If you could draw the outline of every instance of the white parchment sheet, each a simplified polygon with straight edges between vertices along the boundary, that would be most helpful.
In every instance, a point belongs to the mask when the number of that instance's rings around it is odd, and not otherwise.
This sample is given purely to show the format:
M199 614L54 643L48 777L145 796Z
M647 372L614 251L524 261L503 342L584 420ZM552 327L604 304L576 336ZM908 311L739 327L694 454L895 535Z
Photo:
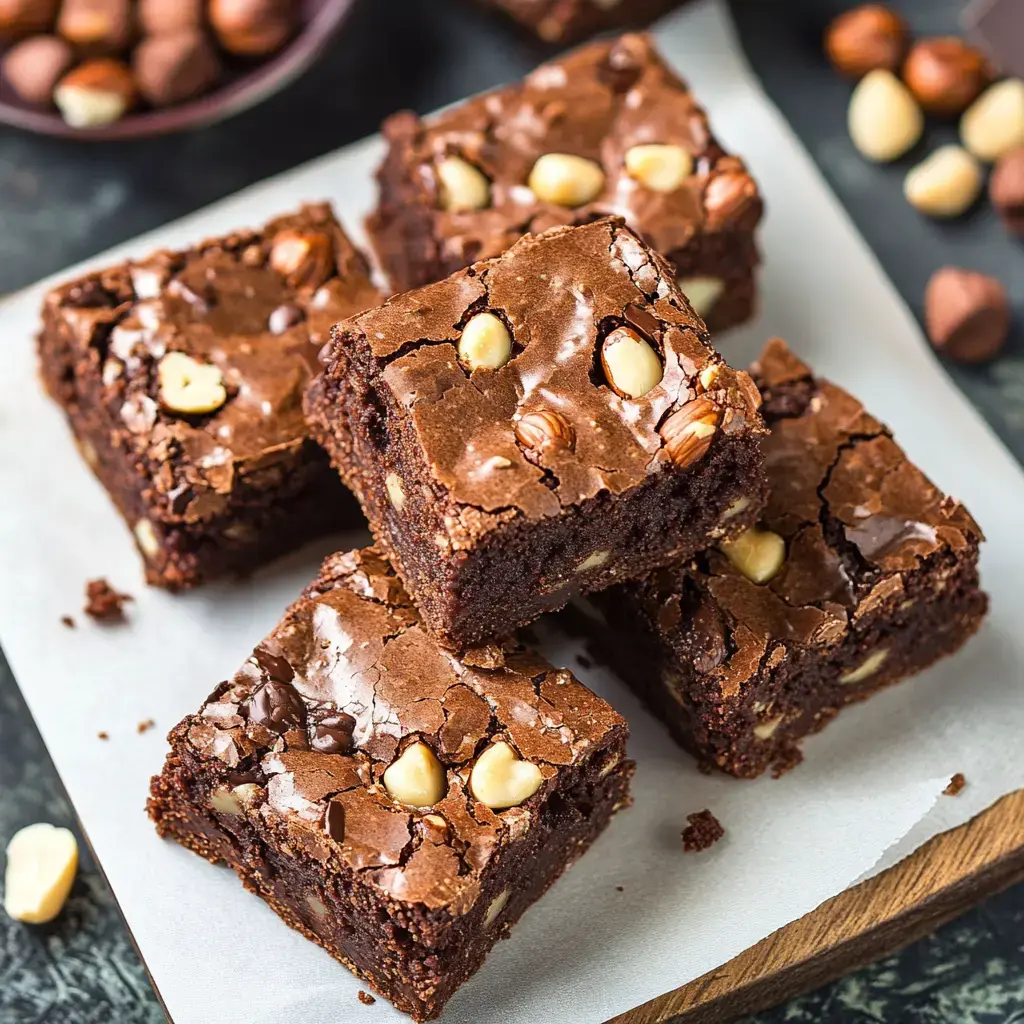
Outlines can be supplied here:
M941 371L904 306L780 116L765 98L742 60L722 7L702 1L661 24L658 34L665 53L691 81L725 143L746 157L766 194L764 312L757 324L722 342L727 357L744 366L770 334L782 334L816 367L861 396L940 486L964 499L989 535L982 566L993 612L981 634L960 656L842 716L806 745L806 763L779 781L704 777L613 677L575 665L573 645L553 637L547 653L570 667L630 718L636 801L565 878L525 916L480 972L452 1001L444 1019L451 1024L598 1022L697 977L870 873L911 830L914 843L966 820L1008 791L1024 786L1021 599L1024 576L1024 474ZM335 538L269 569L257 578L175 597L144 588L129 534L76 452L58 410L44 397L35 375L33 336L45 284L17 296L0 310L3 334L0 419L0 641L175 1024L264 1024L289 1016L311 1024L404 1019L381 1000L371 1010L356 1002L356 978L283 924L228 873L156 837L142 812L150 774L161 766L166 731L237 667L314 573L321 554L363 542L363 536ZM306 199L330 197L355 235L374 198L371 175L381 151L374 139L313 163L105 255L94 263L257 223ZM80 617L84 580L102 575L136 595L127 628L103 629ZM727 828L725 839L703 855L683 855L679 837L686 813L710 807ZM939 794L953 772L964 771L969 785L956 800ZM152 716L159 727L139 736L135 725ZM75 632L59 624L66 612L80 618Z

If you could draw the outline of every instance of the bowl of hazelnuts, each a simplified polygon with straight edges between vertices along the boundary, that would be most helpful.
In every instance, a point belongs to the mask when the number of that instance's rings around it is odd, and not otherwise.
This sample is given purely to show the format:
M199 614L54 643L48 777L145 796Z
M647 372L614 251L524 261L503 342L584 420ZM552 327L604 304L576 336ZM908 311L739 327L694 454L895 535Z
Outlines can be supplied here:
M100 140L130 138L171 132L212 123L260 102L303 72L332 38L354 0L0 0L0 122L47 134Z

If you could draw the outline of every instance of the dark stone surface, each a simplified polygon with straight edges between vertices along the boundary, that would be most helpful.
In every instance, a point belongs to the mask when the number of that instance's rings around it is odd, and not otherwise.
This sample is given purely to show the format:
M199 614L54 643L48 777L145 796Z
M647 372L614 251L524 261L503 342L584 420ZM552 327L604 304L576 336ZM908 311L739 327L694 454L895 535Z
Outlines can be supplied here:
M406 0L363 0L338 43L310 74L259 108L222 125L186 136L112 145L80 145L0 131L0 292L8 291L375 130L382 116L403 105L426 111L481 88L519 76L551 51L474 9ZM930 271L947 262L998 273L1013 288L1019 315L1024 299L1024 250L1008 242L991 211L983 204L963 221L941 226L920 219L900 197L907 160L892 168L872 168L856 157L845 134L845 107L850 87L829 74L819 49L821 27L845 0L732 0L746 44L758 71L910 305L919 313L921 292ZM906 1022L913 1024L1005 1024L1024 1020L1024 885L988 902L908 950L789 1005L754 1017L755 1024ZM0 1024L153 1024L165 1018L138 962L108 889L87 855L67 910L51 927L21 927L0 914ZM75 826L65 795L6 666L0 655L0 848L21 825L40 819ZM952 375L1019 457L1024 457L1024 346L1019 329L1010 350L990 368L966 371L951 366ZM903 0L898 4L921 34L954 30L959 0ZM952 130L938 129L929 138L945 141Z

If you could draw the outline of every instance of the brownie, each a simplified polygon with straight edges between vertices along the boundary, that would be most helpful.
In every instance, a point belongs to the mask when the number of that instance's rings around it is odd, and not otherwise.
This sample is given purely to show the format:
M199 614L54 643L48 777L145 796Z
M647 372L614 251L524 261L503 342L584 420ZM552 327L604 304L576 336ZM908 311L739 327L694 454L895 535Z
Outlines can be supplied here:
M170 733L171 750L162 774L153 779L148 810L158 829L211 861L224 861L291 926L318 943L416 1021L435 1018L456 989L479 968L491 947L593 841L616 810L628 804L633 764L625 756L627 723L571 675L511 641L454 654L432 642L389 564L372 549L331 556L313 582L232 680L219 685L198 713L187 718Z
M841 709L952 654L978 629L988 604L979 586L977 561L982 533L964 506L939 491L896 445L886 427L866 412L860 402L834 384L818 378L779 341L770 342L752 372L764 395L763 413L772 433L764 446L771 495L760 525L735 541L707 551L688 565L597 595L592 603L604 617L597 633L602 651L682 744L702 760L736 776L754 777L771 765L779 771L800 761L798 739L825 726Z
M504 634L579 595L641 574L705 547L709 537L737 532L754 520L764 497L758 395L748 375L729 369L710 346L705 326L688 305L666 263L616 219L524 237L509 252L341 323L321 357L326 367L306 397L311 428L360 500L374 532L434 635L454 648Z
M484 5L503 12L547 42L562 44L581 39L599 32L647 24L660 15L679 5L680 0L480 0Z
M301 407L302 393L317 367L316 356L334 322L380 302L362 255L353 247L327 205L309 205L256 231L242 231L178 252L161 251L141 262L120 264L56 288L46 297L39 346L42 376L49 391L65 411L79 448L133 531L150 583L172 588L189 587L222 573L244 571L358 515L323 454L309 438Z
M389 151L378 173L381 201L367 224L379 257L397 292L437 281L475 261L499 255L526 232L539 232L556 225L585 223L609 214L624 216L631 227L675 265L683 290L714 331L744 322L755 312L756 230L763 208L757 186L740 159L726 154L712 134L706 114L677 75L661 59L648 36L627 35L615 40L592 43L536 70L522 82L488 93L423 120L411 113L396 114L383 125Z

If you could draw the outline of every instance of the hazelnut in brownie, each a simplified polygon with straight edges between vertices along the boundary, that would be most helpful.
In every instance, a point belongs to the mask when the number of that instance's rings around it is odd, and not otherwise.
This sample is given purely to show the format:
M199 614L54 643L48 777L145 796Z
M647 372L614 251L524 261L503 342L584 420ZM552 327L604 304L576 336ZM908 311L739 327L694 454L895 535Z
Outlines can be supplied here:
M646 24L679 4L682 0L479 0L486 6L500 10L547 42L564 44L601 32Z
M212 861L224 861L289 924L320 945L417 1021L435 1018L456 989L479 968L492 946L602 831L615 811L627 804L633 765L625 756L627 723L573 677L512 642L453 654L431 640L389 564L372 549L331 556L314 581L231 681L220 684L198 713L185 719L170 733L171 750L162 774L153 779L148 809L159 830Z
M707 329L679 291L669 265L616 219L525 237L500 257L476 264L442 282L403 295L336 326L321 358L326 367L306 396L311 428L362 503L371 526L434 636L455 647L502 635L581 594L631 578L694 553L715 537L738 532L755 519L763 500L758 394L747 374L729 369L709 344Z
M302 394L317 365L316 356L334 322L380 302L362 255L354 248L327 205L309 205L256 231L242 231L178 252L162 251L145 260L115 266L54 289L45 300L39 346L42 375L49 392L63 407L81 451L132 529L151 583L173 588L190 586L227 571L246 571L356 514L324 455L309 438L301 407Z
M755 307L755 273L759 258L754 234L762 213L762 197L740 158L726 154L713 135L706 114L677 75L662 61L649 37L628 34L616 40L593 43L541 67L519 83L479 96L424 120L411 113L398 113L383 125L389 149L378 175L381 200L368 225L377 253L397 292L439 280L475 261L499 255L525 233L617 215L675 266L680 286L713 331L747 321Z
M884 426L851 395L814 373L775 339L751 371L764 396L763 414L771 432L764 449L771 497L759 525L734 540L709 549L689 564L595 596L592 604L604 617L595 632L602 651L682 744L702 760L736 776L754 777L771 765L781 770L801 759L797 741L827 724L844 706L914 674L955 651L976 632L988 607L976 566L983 533L961 503L942 494L907 457Z

